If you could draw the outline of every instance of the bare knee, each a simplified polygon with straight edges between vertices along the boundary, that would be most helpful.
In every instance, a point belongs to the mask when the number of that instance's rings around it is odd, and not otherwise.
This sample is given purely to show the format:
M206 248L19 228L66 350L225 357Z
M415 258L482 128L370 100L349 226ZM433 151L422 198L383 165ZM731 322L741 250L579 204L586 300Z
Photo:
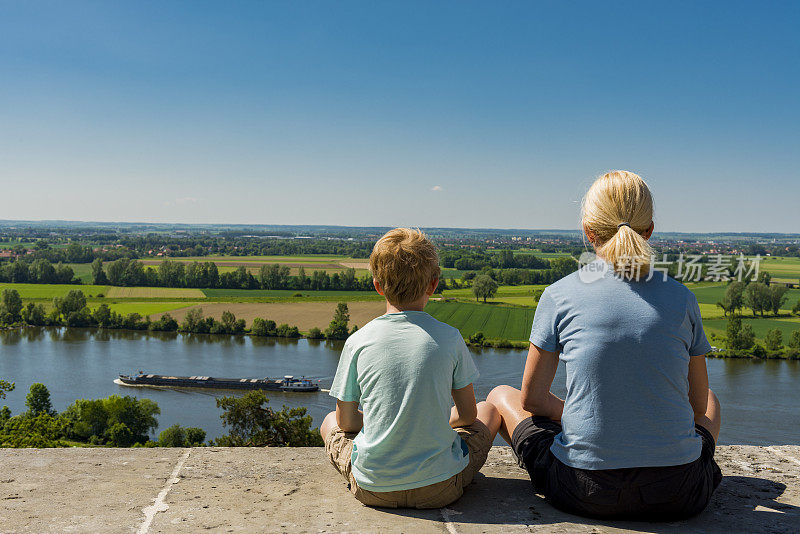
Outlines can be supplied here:
M489 394L487 397L487 401L497 407L505 405L510 401L508 399L521 393L517 389L507 385L501 385L495 387Z
M323 438L324 439L337 424L336 417L336 411L327 414L320 426L320 432Z

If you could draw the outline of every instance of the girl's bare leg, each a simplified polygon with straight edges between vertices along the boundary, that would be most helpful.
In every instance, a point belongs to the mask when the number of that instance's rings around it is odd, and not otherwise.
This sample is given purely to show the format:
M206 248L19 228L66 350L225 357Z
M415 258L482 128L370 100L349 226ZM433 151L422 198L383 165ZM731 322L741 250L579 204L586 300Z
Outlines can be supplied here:
M521 391L510 386L502 385L493 389L487 397L487 402L495 406L502 419L499 429L499 433L504 440L510 444L514 429L524 420L531 417L533 414L523 409L522 404Z

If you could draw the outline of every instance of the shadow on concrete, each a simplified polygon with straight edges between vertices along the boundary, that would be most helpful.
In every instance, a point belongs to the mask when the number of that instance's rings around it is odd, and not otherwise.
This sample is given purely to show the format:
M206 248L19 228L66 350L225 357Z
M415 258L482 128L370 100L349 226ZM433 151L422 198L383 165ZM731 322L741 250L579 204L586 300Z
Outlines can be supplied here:
M800 531L800 507L777 501L787 488L783 483L755 477L727 476L716 490L708 507L701 514L685 520L659 523L639 521L599 520L574 515L559 511L547 503L543 497L534 493L529 480L525 479L481 476L465 490L464 497L442 510L376 509L384 513L436 522L449 521L458 524L513 525L544 525L565 524L597 527L601 531L618 529L654 533L667 533L693 531L712 532L771 532L780 533Z

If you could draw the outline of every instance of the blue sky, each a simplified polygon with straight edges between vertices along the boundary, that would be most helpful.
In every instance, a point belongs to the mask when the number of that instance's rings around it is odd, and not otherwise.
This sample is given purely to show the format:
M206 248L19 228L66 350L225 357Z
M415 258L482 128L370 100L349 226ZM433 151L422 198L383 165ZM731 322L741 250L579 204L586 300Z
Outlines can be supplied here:
M648 180L656 198L656 228L673 231L759 231L800 232L800 37L800 4L789 2L503 2L20 2L0 0L0 218L290 224L391 225L518 228L576 228L580 197L596 175L613 168L633 170Z

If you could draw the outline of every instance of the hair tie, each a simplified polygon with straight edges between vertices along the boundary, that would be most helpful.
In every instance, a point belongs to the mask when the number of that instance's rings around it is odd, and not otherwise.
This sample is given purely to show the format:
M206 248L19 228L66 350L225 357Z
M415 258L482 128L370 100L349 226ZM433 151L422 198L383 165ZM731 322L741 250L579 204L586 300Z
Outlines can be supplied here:
M623 226L626 226L631 227L629 223L627 222L623 222L617 225L618 230L620 228Z

